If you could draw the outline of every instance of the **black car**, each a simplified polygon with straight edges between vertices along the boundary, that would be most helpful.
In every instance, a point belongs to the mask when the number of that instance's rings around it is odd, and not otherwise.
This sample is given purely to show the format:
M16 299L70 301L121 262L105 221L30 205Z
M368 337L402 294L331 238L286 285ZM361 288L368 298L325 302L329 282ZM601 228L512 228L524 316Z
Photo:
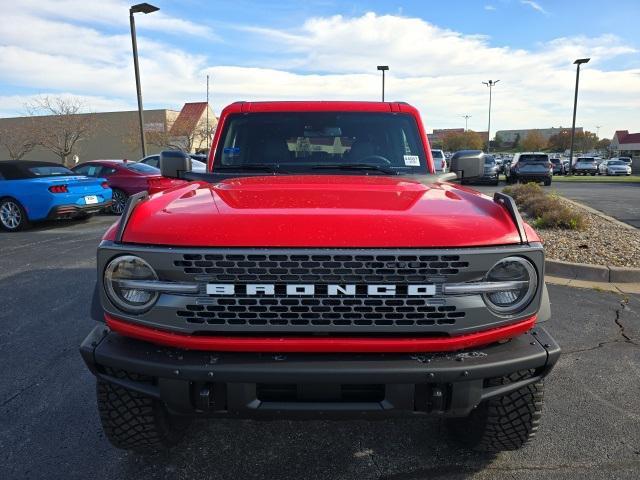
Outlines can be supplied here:
M547 186L551 184L552 178L552 164L549 160L549 156L545 153L529 152L524 153L516 153L513 158L512 162L505 167L505 174L507 178L507 183L526 182L542 182Z
M564 175L566 172L565 168L566 168L564 163L558 158L551 158L550 161L552 165L553 175Z

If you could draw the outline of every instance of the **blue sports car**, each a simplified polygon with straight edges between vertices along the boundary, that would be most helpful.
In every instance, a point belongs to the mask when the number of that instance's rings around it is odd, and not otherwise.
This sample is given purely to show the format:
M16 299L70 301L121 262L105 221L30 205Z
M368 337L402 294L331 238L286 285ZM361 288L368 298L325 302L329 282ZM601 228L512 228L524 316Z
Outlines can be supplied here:
M85 218L100 211L111 204L112 192L105 179L82 176L57 163L34 161L0 161L0 227L9 231L17 231L28 227L30 222L49 219L74 218Z

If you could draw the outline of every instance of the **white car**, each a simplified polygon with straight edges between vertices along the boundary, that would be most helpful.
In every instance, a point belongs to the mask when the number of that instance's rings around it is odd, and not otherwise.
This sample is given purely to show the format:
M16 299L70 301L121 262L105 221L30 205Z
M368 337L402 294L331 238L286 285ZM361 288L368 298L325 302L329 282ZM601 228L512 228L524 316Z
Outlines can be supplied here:
M611 160L618 160L623 161L626 165L631 166L632 164L632 158L630 157L613 157L615 158L611 158Z
M631 175L631 167L623 161L618 159L612 159L601 162L598 168L601 175Z
M431 152L435 167L436 173L445 173L447 170L447 162L443 150L433 150L432 148Z

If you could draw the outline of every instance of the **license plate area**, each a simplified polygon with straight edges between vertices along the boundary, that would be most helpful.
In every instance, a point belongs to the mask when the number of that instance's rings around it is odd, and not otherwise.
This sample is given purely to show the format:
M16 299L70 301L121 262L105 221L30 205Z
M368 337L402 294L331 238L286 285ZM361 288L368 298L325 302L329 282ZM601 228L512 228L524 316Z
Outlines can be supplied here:
M98 197L94 195L84 196L85 204L89 205L98 203Z

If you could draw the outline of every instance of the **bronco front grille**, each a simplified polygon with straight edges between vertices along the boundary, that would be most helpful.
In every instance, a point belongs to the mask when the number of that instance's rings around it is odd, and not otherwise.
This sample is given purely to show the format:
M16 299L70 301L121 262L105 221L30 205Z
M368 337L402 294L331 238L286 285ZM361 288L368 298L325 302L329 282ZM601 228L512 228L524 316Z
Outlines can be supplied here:
M200 247L184 248L109 245L99 250L100 269L104 268L112 258L122 252L138 255L153 266L161 281L199 285L195 293L162 293L153 308L139 315L124 316L104 295L102 299L108 313L163 330L199 335L218 334L278 335L283 334L355 335L380 334L417 335L457 335L499 326L514 320L496 316L487 307L481 295L443 295L443 284L480 281L498 260L510 255L525 255L539 265L544 265L540 247L511 246L448 249L439 248L251 248ZM522 312L522 317L535 313L537 302ZM370 288L394 286L389 293ZM417 290L411 286L424 289L424 295Z
M277 327L287 326L310 327L331 327L394 326L414 327L440 325L454 325L457 319L465 317L464 312L451 305L432 305L429 299L403 298L384 299L366 298L237 298L206 298L198 304L190 304L177 312L177 316L189 324L262 326Z
M181 259L174 261L174 266L181 268L186 275L205 275L213 281L241 282L246 281L275 282L355 283L388 282L417 282L426 281L429 276L454 275L469 267L469 262L460 260L460 255L404 255L382 254L378 255L346 254L242 254L184 254Z

